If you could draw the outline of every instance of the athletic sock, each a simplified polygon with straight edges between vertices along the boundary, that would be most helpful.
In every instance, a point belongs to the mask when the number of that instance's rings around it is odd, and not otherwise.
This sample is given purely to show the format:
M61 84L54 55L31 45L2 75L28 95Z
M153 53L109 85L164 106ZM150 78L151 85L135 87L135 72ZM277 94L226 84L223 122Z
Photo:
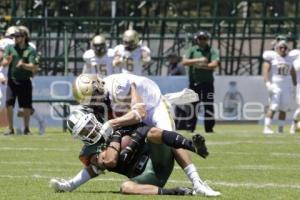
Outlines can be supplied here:
M189 188L170 188L172 189L159 188L158 191L158 195L191 195L193 194L193 190Z
M271 123L272 119L269 117L265 117L264 125L268 127L272 124Z
M193 184L194 186L196 182L203 182L200 177L197 171L195 166L193 165L195 164L189 164L188 166L184 168L184 171L186 175L187 175L189 179Z
M74 190L75 189L86 182L91 179L91 177L88 172L87 169L82 169L77 175L68 181L69 182L71 186L71 190Z
M192 141L175 132L171 131L167 131L165 129L162 133L162 139L163 143L169 146L178 149L176 148L181 148L189 150L195 152L195 147L194 149Z

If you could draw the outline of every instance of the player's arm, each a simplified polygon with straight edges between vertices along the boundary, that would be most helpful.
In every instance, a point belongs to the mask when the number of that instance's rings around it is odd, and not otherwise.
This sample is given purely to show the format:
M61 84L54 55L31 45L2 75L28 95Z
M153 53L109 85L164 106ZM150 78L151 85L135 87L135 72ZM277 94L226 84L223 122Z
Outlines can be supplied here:
M262 68L262 72L263 78L265 82L265 83L270 82L269 74L271 67L271 66L270 62L264 61L266 62L263 62Z
M292 80L293 85L296 86L297 84L297 76L296 71L294 67L293 66L290 72Z
M112 136L112 137L111 141L107 147L107 148L105 153L100 155L101 156L103 157L99 158L101 159L105 168L112 168L116 167L118 160L121 147L121 135L117 130ZM101 164L99 159L99 161L98 163Z
M92 73L91 67L92 68L91 64L85 63L83 67L82 72L84 74L88 74Z
M141 57L142 61L143 66L144 65L148 64L151 60L150 50L148 48L146 49L142 49L142 52L141 56L142 58Z
M110 125L114 128L112 129L116 129L120 127L136 124L142 122L143 120L146 116L147 115L145 103L144 105L142 98L139 94L137 90L136 86L133 82L131 85L131 109L129 112L122 116L111 120L109 120Z
M122 65L124 60L123 57L119 52L119 51L116 50L115 53L115 55L114 55L112 63L113 67L117 67L121 65L121 63Z

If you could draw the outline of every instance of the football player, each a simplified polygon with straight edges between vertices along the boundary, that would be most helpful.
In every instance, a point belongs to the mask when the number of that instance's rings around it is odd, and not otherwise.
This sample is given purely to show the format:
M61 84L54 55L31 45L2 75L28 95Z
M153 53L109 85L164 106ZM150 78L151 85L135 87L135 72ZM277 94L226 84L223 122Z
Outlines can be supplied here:
M8 27L5 33L5 37L0 40L0 112L5 108L6 92L7 75L8 71L7 67L5 67L1 66L3 57L3 55L5 48L9 45L14 45L15 43L13 37L13 36L18 30L17 26L11 26L9 27Z
M286 111L289 109L293 99L292 95L291 88L296 86L297 83L295 70L293 67L293 58L288 55L288 46L285 40L282 40L277 43L276 42L275 51L266 51L262 54L265 61L266 61L263 66L263 77L268 91L270 95L269 100L269 109L266 114L263 133L266 134L273 134L274 132L271 128L271 122L276 111L280 112L279 113L278 133L283 133L286 115Z
M157 145L164 143L175 148L186 148L197 153L204 158L208 155L206 149L204 138L200 135L195 135L192 141L174 132L164 131L154 127L149 127L141 124L119 129L113 133L111 138L106 140L100 132L102 124L98 120L93 113L84 109L80 109L72 112L68 120L68 127L74 138L82 140L85 145L82 150L80 155L80 159L87 167L72 179L67 181L62 179L53 179L49 182L56 191L72 191L90 179L99 175L106 169L126 176L132 180L122 184L121 189L121 193L132 194L142 194L189 195L193 194L193 190L186 188L182 188L166 189L162 188L166 182L172 171L174 163L174 159L170 148L163 145ZM123 148L122 138L125 135L131 135L130 142ZM176 137L167 137L171 135L176 135ZM149 142L144 142L146 137Z
M164 97L161 93L159 88L155 82L145 77L128 74L117 74L111 75L102 79L94 75L82 74L76 78L73 84L73 94L75 99L82 104L93 105L100 107L104 104L114 112L113 118L104 123L101 129L101 135L111 135L113 131L121 127L137 124L142 122L147 125L156 127L165 130L171 131L175 130L174 120L171 115L170 106ZM182 168L192 183L196 193L221 195L221 194L210 189L206 190L203 190L203 184L194 164L192 164L190 156L186 150L182 149L172 149L174 152L175 158L177 162Z
M138 75L142 75L143 73L144 68L149 64L151 60L151 55L150 57L151 52L149 48L146 46L138 44L140 43L140 42L138 33L134 30L126 30L123 35L123 44L117 45L114 49L115 55L114 53L113 65L116 69L117 67L120 69L119 72L124 73L130 73Z
M298 127L297 128L298 123L300 120L300 50L296 49L294 49L290 51L289 54L291 57L295 58L293 62L293 66L296 72L297 76L297 85L295 93L296 102L298 107L297 108L293 115L293 121L290 128L290 132L291 134L295 134Z
M112 62L113 56L113 49L109 48L107 48L106 38L102 35L98 35L94 36L91 42L91 49L88 50L84 52L83 57L85 64L84 64L82 73L86 73L97 74L101 75L102 77L113 74Z

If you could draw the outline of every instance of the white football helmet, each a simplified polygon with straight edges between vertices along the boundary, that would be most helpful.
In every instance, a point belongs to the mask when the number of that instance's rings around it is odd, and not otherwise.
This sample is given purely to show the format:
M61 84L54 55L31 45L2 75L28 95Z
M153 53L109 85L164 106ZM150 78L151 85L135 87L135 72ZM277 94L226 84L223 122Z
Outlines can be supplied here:
M104 82L98 75L94 74L80 74L75 80L73 84L73 95L76 101L77 101L82 104L90 105L97 102L102 102L105 97L106 97L107 91L104 85L105 84Z
M76 110L72 112L71 113L67 121L67 126L72 135L74 139L79 139L85 143L87 145L92 145L98 142L102 137L100 131L102 127L102 123L98 121L93 113L87 113L81 110Z
M97 35L92 39L91 44L92 48L97 55L100 56L104 55L107 51L106 40L104 36L100 35Z
M131 30L126 30L123 35L123 43L125 46L126 50L133 50L137 47L140 40L139 41L139 36L137 32L134 30L133 30L129 29Z

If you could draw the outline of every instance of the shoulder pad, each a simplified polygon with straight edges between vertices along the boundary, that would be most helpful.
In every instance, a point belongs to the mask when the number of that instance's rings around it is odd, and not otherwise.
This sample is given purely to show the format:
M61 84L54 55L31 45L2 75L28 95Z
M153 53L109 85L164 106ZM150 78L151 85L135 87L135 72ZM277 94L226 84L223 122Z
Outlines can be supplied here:
M273 60L276 56L278 54L276 52L271 50L266 50L268 51L264 51L263 55L263 59L269 61Z
M95 55L94 51L92 49L88 49L90 50L85 51L83 55L83 60L86 61L94 57Z

